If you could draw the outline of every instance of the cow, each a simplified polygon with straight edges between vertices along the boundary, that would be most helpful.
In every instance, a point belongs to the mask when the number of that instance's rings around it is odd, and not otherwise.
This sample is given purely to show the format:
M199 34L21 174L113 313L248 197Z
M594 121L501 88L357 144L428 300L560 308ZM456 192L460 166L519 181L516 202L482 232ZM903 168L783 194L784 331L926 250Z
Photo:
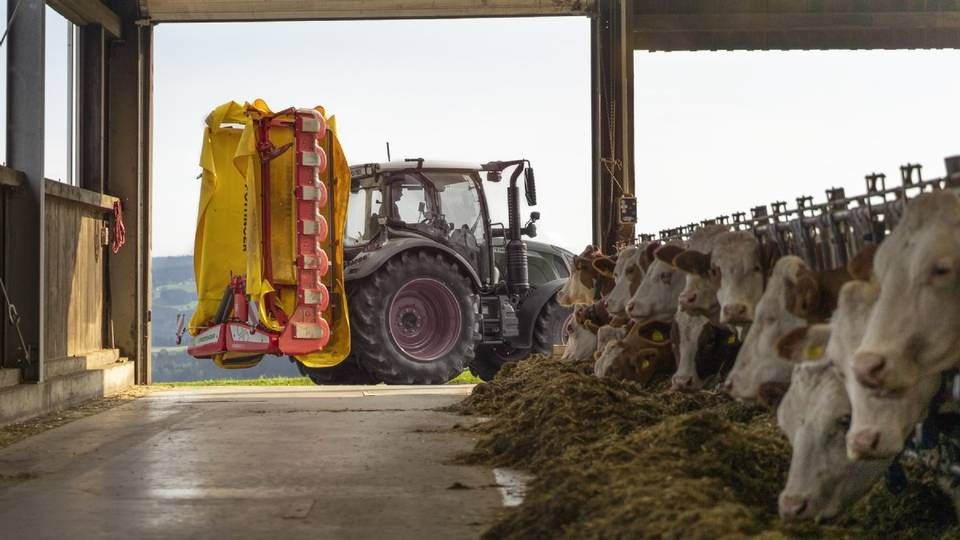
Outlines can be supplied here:
M717 290L717 296L720 307L720 320L721 324L748 325L753 319L755 307L763 293L766 275L778 255L777 249L769 243L761 244L753 234L745 231L728 231L720 234L714 239L712 249L708 252L692 249L685 250L673 259L673 265L684 271L712 281Z
M686 268L679 268L686 273L684 288L678 296L678 308L687 312L705 316L716 322L719 317L719 303L717 297L718 282L694 272L686 272ZM688 241L688 249L674 244L663 246L654 253L657 259L677 267L675 263L679 255L681 262L687 260L688 256L681 256L686 250L691 250L695 253L710 253L718 236L729 231L728 227L721 225L710 225L693 232Z
M706 377L716 374L721 368L732 365L738 343L735 336L727 329L715 324L719 317L719 303L717 299L717 281L695 273L686 273L684 287L678 295L678 310L675 317L671 340L674 348L674 355L677 359L677 370L672 380L672 389L682 391L698 390ZM711 252L716 238L730 229L724 225L709 225L694 232L688 239L688 249L675 244L663 246L654 253L658 260L675 267L674 261L689 249L699 253Z
M956 367L960 361L960 272L960 197L948 190L921 194L906 204L902 218L894 230L878 249L873 262L874 279L880 286L879 298L868 322L864 337L855 354L853 371L860 384L878 394L896 394L916 385L927 376Z
M767 288L756 306L754 321L748 330L733 367L724 384L726 391L737 400L749 402L758 401L773 410L788 388L794 364L779 357L777 350L778 340L792 330L807 326L806 319L789 311L790 300L788 296L795 287L799 277L808 268L800 257L786 256L777 261L768 280Z
M793 367L792 382L777 411L778 424L792 446L790 466L786 484L779 497L779 512L782 520L809 519L820 521L834 517L863 496L878 480L891 463L893 458L852 462L847 456L845 440L851 421L851 406L840 371L829 359L812 362L804 362Z
M610 342L596 360L594 370L597 377L619 380L630 380L645 385L658 376L671 374L674 370L675 365L669 339L670 325L656 320L634 324L624 339Z
M608 344L617 341L622 340L632 328L635 321L629 320L622 324L609 324L601 327L597 333L597 345L594 354L595 360L605 350Z
M627 319L626 305L639 287L652 260L654 251L660 244L651 242L643 246L627 246L618 253L612 273L614 285L609 294L605 297L607 310L614 319ZM609 264L606 259L596 259L593 263L596 269L601 272L605 270Z
M598 259L604 259L603 254L594 246L588 245L581 254L574 257L571 274L557 294L557 301L563 306L588 305L594 303L597 289L603 295L608 294L614 285L612 270L613 264L608 264L609 270L598 270L594 263ZM613 258L606 258L612 262ZM599 268L605 268L602 264Z
M663 322L670 322L675 314L678 304L678 296L685 284L683 272L671 265L661 260L655 260L649 267L643 280L626 306L628 316L637 321L655 320Z
M735 333L731 328L717 324L702 315L691 314L681 309L677 313L671 331L671 341L674 356L677 360L677 368L671 380L671 389L675 391L690 391L700 389L706 379L733 366L740 344Z
M851 424L846 440L847 453L850 459L858 460L867 458L876 459L892 458L902 451L906 439L916 423L926 416L929 403L940 388L940 374L928 375L920 379L919 383L894 394L877 394L862 386L855 377L854 354L863 337L881 292L876 284L856 279L844 285L839 296L838 306L829 324L821 324L795 330L783 338L777 347L784 358L801 359L822 355L832 362L842 374L852 410Z
M767 281L767 286L756 308L756 315L748 331L733 368L725 383L725 388L730 395L741 401L757 401L774 410L790 383L793 365L781 358L777 350L778 341L793 330L825 321L834 311L841 286L850 280L855 273L863 274L874 249L871 245L861 251L850 260L849 268L825 271L814 271L799 257L788 255L778 259Z
M599 330L610 321L610 316L606 311L601 300L590 306L579 305L574 308L574 315L568 322L567 332L569 336L566 345L562 359L574 361L593 359L594 353L597 349L598 335Z

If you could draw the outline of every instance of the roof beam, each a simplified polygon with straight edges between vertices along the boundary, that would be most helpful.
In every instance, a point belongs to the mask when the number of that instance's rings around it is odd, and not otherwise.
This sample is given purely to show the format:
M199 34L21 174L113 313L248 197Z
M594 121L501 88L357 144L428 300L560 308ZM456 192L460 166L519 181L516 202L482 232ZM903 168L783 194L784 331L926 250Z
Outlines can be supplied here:
M664 50L735 49L895 49L920 48L960 48L960 10L947 9L934 11L785 13L751 12L680 14L637 14L634 19L634 45L635 49Z
M47 0L47 4L67 19L76 24L82 26L93 24L102 26L113 38L121 38L121 18L100 0Z
M261 0L140 0L141 7L146 17L155 22L308 20L439 18L510 17L556 15L582 15L592 10L596 0L407 0L400 2L393 0L272 0L268 3Z

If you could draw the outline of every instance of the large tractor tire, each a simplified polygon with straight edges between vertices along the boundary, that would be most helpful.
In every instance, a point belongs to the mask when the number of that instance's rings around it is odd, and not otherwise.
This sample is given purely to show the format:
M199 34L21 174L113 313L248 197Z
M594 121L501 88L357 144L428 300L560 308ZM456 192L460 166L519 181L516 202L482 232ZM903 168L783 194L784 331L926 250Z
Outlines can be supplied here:
M571 315L573 309L559 305L554 295L545 305L539 315L534 329L533 342L533 352L548 355L552 355L554 345L566 343L567 337L566 323Z
M298 369L302 375L310 378L313 383L319 385L376 385L379 381L360 367L354 355L350 355L339 364L328 368L312 368L294 360Z
M572 309L561 306L553 296L541 310L534 325L533 342L531 349L507 349L495 346L485 346L480 348L474 361L470 366L470 371L476 376L485 381L491 380L506 362L523 360L531 354L552 354L554 345L565 343L566 339L566 325L572 311Z
M478 336L475 330L476 313L471 300L472 292L468 278L463 275L457 265L440 255L423 251L407 251L389 260L369 278L352 284L349 307L351 320L352 350L362 369L388 384L442 384L459 375L473 359Z

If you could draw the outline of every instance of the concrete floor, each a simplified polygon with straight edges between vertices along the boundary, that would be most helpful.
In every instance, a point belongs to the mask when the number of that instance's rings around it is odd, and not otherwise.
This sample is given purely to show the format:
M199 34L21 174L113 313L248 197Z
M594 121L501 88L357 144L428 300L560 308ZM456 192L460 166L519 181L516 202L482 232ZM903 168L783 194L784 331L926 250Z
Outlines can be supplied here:
M453 457L473 447L471 438L450 428L470 420L431 410L457 401L470 390L462 387L346 387L221 387L163 391L40 434L0 450L0 538L121 538L271 538L468 538L480 536L503 503L490 468L452 465ZM448 489L456 482L475 489Z

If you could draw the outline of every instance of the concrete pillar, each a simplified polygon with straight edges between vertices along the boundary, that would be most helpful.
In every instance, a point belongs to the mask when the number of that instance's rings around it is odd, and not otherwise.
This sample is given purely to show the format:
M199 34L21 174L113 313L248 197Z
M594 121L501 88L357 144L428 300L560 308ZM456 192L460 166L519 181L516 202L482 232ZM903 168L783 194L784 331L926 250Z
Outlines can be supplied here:
M618 202L621 195L634 195L633 72L633 49L632 32L633 0L597 1L597 12L591 23L592 114L593 164L592 174L593 190L593 227L594 243L606 252L612 252L616 240L631 241L635 233L633 225L622 226L617 222Z
M122 19L122 39L110 42L107 55L107 79L106 176L105 180L106 192L121 199L126 233L126 244L108 259L109 309L108 323L111 328L112 346L120 349L122 355L136 362L137 384L148 384L150 379L149 328L150 321L149 260L150 155L149 151L152 75L152 27L135 24L139 16L137 3L115 0L109 5Z
M5 20L13 20L5 45L7 56L7 165L24 173L27 181L22 187L5 194L4 211L3 276L10 299L15 304L21 318L20 329L29 351L29 362L20 347L17 332L3 317L4 355L7 360L16 358L25 382L41 382L43 377L45 296L44 292L45 192L44 159L44 56L45 4L43 0L9 1ZM16 18L11 17L17 8Z

